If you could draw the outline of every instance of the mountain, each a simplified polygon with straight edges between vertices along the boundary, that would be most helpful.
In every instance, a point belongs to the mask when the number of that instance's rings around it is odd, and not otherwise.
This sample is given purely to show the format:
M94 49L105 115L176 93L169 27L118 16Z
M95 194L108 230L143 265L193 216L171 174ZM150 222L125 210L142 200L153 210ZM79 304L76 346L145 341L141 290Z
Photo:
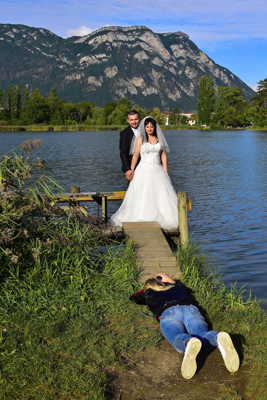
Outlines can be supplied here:
M229 70L217 64L204 53L190 40L188 35L182 32L168 33L156 33L144 26L118 27L104 27L82 37L72 37L64 39L43 28L35 28L22 25L0 24L0 85L5 88L10 83L27 85L31 88L39 88L43 94L47 94L52 88L57 89L58 94L63 98L70 101L90 100L96 104L102 106L106 103L123 97L127 97L134 102L146 107L159 107L165 111L177 106L184 111L194 110L196 106L196 100L199 80L202 75L210 75L217 86L236 86L242 88L247 98L254 95L254 91Z

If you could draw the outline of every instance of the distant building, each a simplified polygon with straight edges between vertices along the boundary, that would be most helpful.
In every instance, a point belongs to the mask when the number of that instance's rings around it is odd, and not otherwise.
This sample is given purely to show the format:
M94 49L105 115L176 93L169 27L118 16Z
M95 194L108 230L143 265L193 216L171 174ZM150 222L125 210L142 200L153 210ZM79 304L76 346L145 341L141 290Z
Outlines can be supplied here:
M196 114L192 112L183 112L179 113L180 118L182 116L186 117L186 123L191 126L195 125L196 123ZM170 124L170 115L173 113L169 112L162 112L161 114L163 118L163 123L166 127L167 126Z
M192 126L196 124L196 117L194 113L179 113L180 116L184 116L188 119L187 120L188 125Z
M171 112L161 112L161 115L165 118L164 125L167 126L169 125L169 119Z

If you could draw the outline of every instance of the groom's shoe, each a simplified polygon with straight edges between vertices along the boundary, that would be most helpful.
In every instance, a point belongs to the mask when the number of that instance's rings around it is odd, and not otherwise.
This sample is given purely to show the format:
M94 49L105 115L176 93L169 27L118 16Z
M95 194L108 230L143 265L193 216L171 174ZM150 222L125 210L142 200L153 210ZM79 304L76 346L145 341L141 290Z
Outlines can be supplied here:
M182 363L181 367L181 371L182 377L186 379L190 379L195 375L197 368L196 358L200 350L202 345L201 341L197 338L193 337L187 343Z
M230 336L228 333L224 332L219 332L217 336L218 348L223 358L226 367L229 372L236 372L239 368L240 360L239 362L239 357L235 349Z

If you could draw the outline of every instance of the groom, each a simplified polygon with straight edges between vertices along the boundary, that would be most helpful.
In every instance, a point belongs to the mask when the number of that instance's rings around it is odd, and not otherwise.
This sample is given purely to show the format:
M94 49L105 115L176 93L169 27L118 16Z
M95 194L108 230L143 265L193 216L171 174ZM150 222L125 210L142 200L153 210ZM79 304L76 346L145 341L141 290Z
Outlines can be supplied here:
M119 145L121 162L122 162L122 170L124 173L125 178L129 181L133 178L133 173L131 170L131 163L132 155L129 154L133 136L137 136L138 127L140 122L140 116L137 110L132 110L128 113L127 120L129 125L127 128L120 132L120 141Z

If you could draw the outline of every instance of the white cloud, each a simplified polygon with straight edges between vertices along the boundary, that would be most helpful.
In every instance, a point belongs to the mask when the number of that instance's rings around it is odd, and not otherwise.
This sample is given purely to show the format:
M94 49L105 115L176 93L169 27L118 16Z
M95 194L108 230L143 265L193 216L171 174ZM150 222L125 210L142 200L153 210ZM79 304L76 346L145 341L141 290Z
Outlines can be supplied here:
M253 83L255 84L249 84L250 87L255 91L257 91L258 85L258 83Z
M267 39L267 0L226 0L222 1L206 0L134 0L118 0L114 1L104 0L53 0L1 0L1 20L13 23L22 23L28 25L43 26L62 36L70 36L74 35L83 36L100 27L111 25L127 26L132 25L146 25L156 32L168 32L183 31L189 34L192 39L211 44L227 41L254 39ZM86 25L90 17L90 28ZM41 14L40 9L41 2L43 5Z
M109 16L114 20L114 24L142 25L146 24L156 32L180 31L181 30L189 34L194 40L198 39L208 42L218 42L228 40L234 40L258 38L267 39L267 26L266 22L267 14L267 0L225 0L220 2L212 0L178 0L145 0L135 0L133 5L132 0L122 0L109 8ZM101 0L105 3L111 0Z
M93 31L91 28L84 25L77 28L68 30L67 32L67 36L83 36L87 35Z

